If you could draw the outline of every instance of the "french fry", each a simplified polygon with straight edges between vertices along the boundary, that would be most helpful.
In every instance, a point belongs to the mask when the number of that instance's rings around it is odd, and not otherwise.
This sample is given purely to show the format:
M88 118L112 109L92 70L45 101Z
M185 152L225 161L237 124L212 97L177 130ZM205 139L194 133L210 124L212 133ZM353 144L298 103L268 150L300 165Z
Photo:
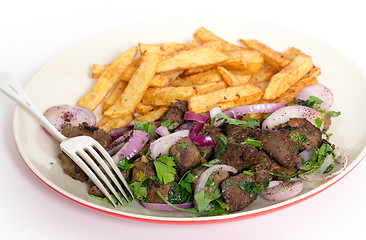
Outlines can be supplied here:
M292 60L297 56L300 55L305 55L305 53L304 53L300 50L294 47L292 47L290 48L284 52L283 56L289 59Z
M85 95L78 101L77 105L87 108L94 111L96 108L104 99L118 81L121 74L126 70L129 65L131 65L137 53L137 47L132 47L126 51L115 60L100 76L90 91Z
M103 104L103 110L102 108L103 113L105 111L114 104L119 97L123 92L127 86L128 82L121 81L120 80L112 90L109 95L105 100Z
M92 78L98 79L104 70L105 71L108 67L107 65L93 64L92 71L91 70L92 76Z
M205 46L201 46L191 50L187 50L181 51L162 60L159 64L157 70L158 73L165 72L175 71L204 66L208 65L217 64L229 58L219 51L214 49L215 48Z
M290 60L285 57L279 52L273 50L273 49L257 40L248 40L240 39L241 42L249 48L257 51L263 54L265 60L270 64L278 69L282 69L283 68L287 65L289 64Z
M104 117L100 120L98 121L96 125L107 132L115 128L118 128L126 126L133 120L133 116L134 115L130 114L120 118L112 118Z
M271 65L267 65L265 66L264 66L257 72L253 74L251 79L250 80L251 83L257 83L267 81L269 81L272 76L278 72L278 70L274 67Z
M203 72L187 76L182 78L178 78L178 79L170 83L169 86L176 87L183 87L199 85L211 83L221 81L222 79L221 75L220 74L217 69L213 69L213 70Z
M240 49L242 50L234 51L226 51L225 53L229 58L226 60L220 63L219 65L224 67L229 70L240 71L244 71L248 74L251 74L256 72L259 71L263 64L264 60L262 54L257 51L248 49Z
M264 91L265 91L269 84L269 81L264 81L255 83L254 84L259 87Z
M294 84L298 81L311 69L313 65L312 60L310 56L302 55L298 55L284 68L272 77L267 88L266 87L265 93L263 97L266 100L271 100L275 99L285 92Z
M185 44L172 42L172 43L151 44L144 44L140 43L139 46L140 52L141 54L147 50L152 46L156 46L161 48L160 49L162 52L162 56L168 55L184 49L186 46Z
M191 96L196 94L196 91L194 87L166 87L162 88L149 88L146 92L142 99L142 103L144 104L156 106L166 106L170 105L170 104L180 100L186 100Z
M128 83L126 88L119 98L108 110L103 113L104 116L111 117L122 117L134 113L136 107L140 102L148 87L156 71L159 60L160 60L161 54L160 48L156 46L152 46L142 54L139 66L134 74Z
M138 121L154 122L164 116L164 114L168 111L170 107L168 106L164 106L160 107L144 114L139 116L137 116L136 115L135 120Z
M155 74L149 85L151 87L161 87L168 86L170 82L172 82L177 79L178 76L184 72L182 71L177 71L177 72L159 73Z
M194 95L188 98L189 111L196 113L202 113L207 112L211 109L215 107L220 106L220 104L225 105L224 103L238 100L242 98L257 94L262 94L263 90L253 84L245 84L245 85L234 87L230 87L214 91L206 94L198 95Z
M196 74L200 73L205 72L216 69L217 65L216 64L212 64L210 65L209 65L198 67L186 69L181 75L180 77L185 77Z
M299 91L305 87L318 83L318 81L316 77L314 78L308 78L302 79L296 83L292 86L291 86L289 90L284 93L280 96L277 98L284 101L286 105L287 104L294 103L296 99L296 97Z
M136 112L140 114L141 115L142 115L153 110L154 108L154 106L152 105L143 104L141 101L136 107Z
M224 51L234 51L242 49L242 47L236 45L228 42L222 39L203 27L202 27L196 31L194 35L194 39L199 42L204 43L211 41L217 41L221 42Z
M252 76L252 74L246 74L246 72L244 71L230 71L236 78L241 84L242 85L248 83L250 83Z
M196 90L198 95L199 94L204 94L221 89L225 88L227 87L227 83L226 85L225 81L219 81L217 82L210 83L199 85L195 85L194 87Z
M248 82L243 83L236 78L236 76L223 67L218 66L217 68L223 79L229 87L239 86L244 84ZM249 79L250 78L246 79L249 80Z

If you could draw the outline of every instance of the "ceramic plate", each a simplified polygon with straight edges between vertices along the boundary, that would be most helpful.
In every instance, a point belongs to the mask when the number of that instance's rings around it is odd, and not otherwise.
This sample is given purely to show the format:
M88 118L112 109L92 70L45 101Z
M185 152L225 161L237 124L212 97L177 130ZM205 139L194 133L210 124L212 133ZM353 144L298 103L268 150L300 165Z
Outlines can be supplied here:
M241 19L225 18L188 18L172 19L129 26L97 36L74 47L59 56L44 67L30 80L26 87L26 92L41 112L54 105L63 104L75 105L79 98L89 91L95 80L91 79L91 68L94 63L106 64L111 62L129 47L142 43L178 42L185 43L192 39L193 34L199 27L203 26L228 41L239 44L239 38L260 40L278 51L284 51L290 47L295 46L307 54L312 56L314 64L321 68L322 73L318 80L329 87L335 95L334 110L341 111L342 115L334 119L331 130L333 134L331 141L346 150L350 158L350 162L346 170L339 175L325 183L307 183L302 193L294 198L281 202L270 202L260 198L242 211L231 214L219 216L192 218L183 213L155 211L147 210L137 202L116 208L109 204L93 198L87 194L88 184L76 181L64 174L61 166L56 156L60 151L58 142L44 132L39 124L18 106L14 115L14 135L20 154L32 172L38 176L40 180L64 196L78 203L93 209L109 214L132 219L148 221L196 223L201 222L227 220L237 218L242 218L265 213L299 202L327 188L342 178L356 166L365 155L366 129L358 126L363 126L366 112L359 109L366 109L366 81L359 69L336 49L319 40L292 29L266 23Z

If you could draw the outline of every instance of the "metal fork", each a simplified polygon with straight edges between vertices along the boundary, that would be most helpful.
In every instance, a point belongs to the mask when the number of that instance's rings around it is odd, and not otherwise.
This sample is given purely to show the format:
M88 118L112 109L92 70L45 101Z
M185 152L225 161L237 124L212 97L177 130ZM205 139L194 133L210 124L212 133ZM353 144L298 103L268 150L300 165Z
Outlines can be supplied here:
M112 193L117 200L123 205L124 203L115 189L105 175L106 174L129 203L129 199L124 189L126 188L132 200L133 196L128 184L122 175L120 171L108 153L97 141L90 137L86 136L67 138L56 129L36 108L31 102L21 86L7 73L0 73L0 90L3 92L15 101L23 108L33 115L42 125L50 133L59 141L61 150L71 158L84 172L109 200L115 208L117 205L111 195L103 184L104 183ZM121 180L118 181L115 175ZM120 182L121 182L124 187L121 186Z

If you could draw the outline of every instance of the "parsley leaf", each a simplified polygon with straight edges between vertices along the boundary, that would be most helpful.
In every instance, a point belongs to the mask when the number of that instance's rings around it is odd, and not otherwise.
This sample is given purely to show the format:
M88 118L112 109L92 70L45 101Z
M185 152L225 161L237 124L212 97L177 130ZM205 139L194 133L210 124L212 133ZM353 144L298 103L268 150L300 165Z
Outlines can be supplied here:
M169 117L167 120L161 123L161 126L166 126L170 132L171 132L177 128L171 123L171 119Z
M134 130L139 130L144 131L150 134L154 134L156 129L158 128L154 125L148 122L140 121L136 121L134 124Z
M134 167L134 164L130 163L126 156L117 164L117 166L120 170L121 172L127 170L128 170Z
M219 139L221 143L219 152L217 154L217 158L220 158L224 151L225 151L228 141L226 137L222 134L219 138Z
M156 160L154 162L155 167L159 180L165 184L169 183L173 181L174 181L174 177L176 173L176 169L173 167L176 166L176 165L174 161L174 157L161 156Z
M218 188L212 193L208 193L201 189L194 197L196 201L199 212L201 212L205 211L211 202L221 197L221 194L219 188Z
M256 147L260 147L262 146L262 142L253 138L249 137L243 142L241 142L241 144L250 145Z
M189 150L189 143L185 142L181 142L183 143L178 143L178 146L183 149L185 150Z
M245 181L245 183L243 184L236 183L239 188L250 194L258 195L265 189L268 184L264 183L265 184L258 184L257 182L253 181Z
M212 119L210 124L212 125L216 122L221 120L224 119L226 123L233 125L245 127L249 127L253 128L257 126L260 126L260 121L254 118L250 118L246 116L244 116L242 117L246 120L245 121L232 118L228 117L225 113L219 113Z
M147 195L147 188L143 186L142 187L142 182L135 182L129 185L131 190L132 191L135 198L140 200L143 201L144 201Z
M340 115L341 113L342 112L330 111L326 110L320 107L321 103L323 103L323 101L317 97L313 96L309 96L309 98L310 99L306 100L297 99L297 105L307 106L308 107L313 108L319 112L324 116L328 113L330 113L332 117L336 117Z
M200 175L191 173L190 171L189 171L185 173L178 183L178 184L184 188L190 193L192 193L192 184L195 180L199 179Z

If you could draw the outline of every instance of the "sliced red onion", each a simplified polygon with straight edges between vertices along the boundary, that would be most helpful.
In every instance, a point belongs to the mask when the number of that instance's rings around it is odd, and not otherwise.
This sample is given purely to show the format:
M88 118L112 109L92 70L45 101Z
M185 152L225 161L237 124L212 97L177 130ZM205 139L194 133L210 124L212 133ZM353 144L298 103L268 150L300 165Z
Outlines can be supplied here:
M126 133L126 132L131 130L135 127L133 125L129 125L124 127L118 128L116 128L109 131L108 133L111 137L114 140L118 139L120 137Z
M183 130L187 130L191 131L193 127L196 122L191 121L187 121L189 122L186 122L178 126L175 130L176 131L174 132Z
M317 126L315 122L315 119L319 118L323 118L323 116L317 111L315 109L304 106L293 105L295 106L287 106L279 109L274 112L262 122L262 129L272 129L276 126L277 126L286 122L291 118L304 118L311 122L314 126Z
M229 113L233 114L234 118L237 118L238 115L242 115L252 113L268 113L273 112L285 106L284 103L284 101L282 101L278 103L272 103L258 104L242 106L231 108L223 112L225 113Z
M77 126L82 123L86 122L89 126L95 126L96 122L96 117L92 111L86 108L78 106L64 105L57 105L59 106L54 106L50 108L45 111L44 115L48 120L57 130L61 131L66 125Z
M343 171L344 171L348 164L349 160L349 158L345 151L341 148L337 146L334 150L335 155L334 162L332 155L326 157L325 161L323 164L321 168L312 173L307 175L303 174L299 174L299 177L305 180L310 181L325 181L330 179L336 176L342 172ZM324 171L330 164L334 164L334 168L328 173L323 173Z
M155 131L155 133L161 136L165 136L169 134L170 134L170 133L167 127L165 126L162 126L158 127Z
M199 136L196 136L190 137L190 139L192 142L196 142L197 143L201 146L203 147L207 146L211 146L214 145L214 141L210 135L203 135Z
M226 171L234 173L234 174L238 172L237 171L234 167L222 164L217 164L219 165L215 165L207 169L203 172L198 180L194 191L194 195L195 195L204 188L208 179L212 174L213 172L218 171ZM194 203L194 204L197 209L198 209L196 202L195 200Z
M173 204L176 208L173 207L167 204L150 203L142 202L140 203L146 208L152 210L172 211L181 211L177 208L185 209L189 209L193 207L193 203L192 202L180 204Z
M272 187L269 187L261 192L261 196L267 200L272 201L280 201L288 199L295 196L301 192L303 188L303 181L301 180L293 180L289 181L286 181L276 185Z
M196 195L205 185L208 179L212 174L213 172L218 171L226 171L234 173L234 174L238 172L237 171L234 167L222 164L217 164L219 165L215 165L207 169L203 172L198 180L195 188L194 195Z
M122 147L116 154L118 162L116 164L122 160L125 156L128 159L130 159L144 147L148 141L149 135L147 132L138 130L134 130L133 129L131 138Z
M333 94L329 88L321 84L313 84L300 90L296 98L304 101L308 100L310 96L314 96L322 100L323 101L320 106L322 108L328 110L333 105L333 101L334 99Z
M123 146L123 145L127 143L132 136L132 131L128 132L125 132L125 134L121 136L112 142L106 149L108 153L112 156L116 154Z
M210 114L210 118L213 119L217 114L222 112L222 110L220 106L210 109L209 114Z
M184 115L184 120L190 120L202 123L208 123L210 120L210 118L204 115L192 113L193 112L186 112Z
M197 136L202 129L204 125L203 123L195 122L193 126L191 132L190 130L189 136L190 138L193 137Z
M312 148L302 151L298 156L298 158L296 162L296 166L297 168L302 170L306 170L306 169L303 164L303 160L305 162L311 160L313 156L314 154L315 156L315 150Z
M168 155L170 147L176 143L181 139L185 137L188 137L189 133L189 130L181 130L183 131L178 131L162 137L156 140L150 144L151 158L155 160L157 158L163 155Z

